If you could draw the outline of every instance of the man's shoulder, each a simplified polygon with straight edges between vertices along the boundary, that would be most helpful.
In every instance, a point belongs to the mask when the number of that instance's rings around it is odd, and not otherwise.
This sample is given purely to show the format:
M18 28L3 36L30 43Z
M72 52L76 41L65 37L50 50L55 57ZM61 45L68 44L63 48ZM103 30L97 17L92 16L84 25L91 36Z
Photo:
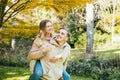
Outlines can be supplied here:
M67 41L65 44L65 47L67 47L71 49L71 47Z
M56 44L56 40L52 37L50 40L51 45L52 44Z

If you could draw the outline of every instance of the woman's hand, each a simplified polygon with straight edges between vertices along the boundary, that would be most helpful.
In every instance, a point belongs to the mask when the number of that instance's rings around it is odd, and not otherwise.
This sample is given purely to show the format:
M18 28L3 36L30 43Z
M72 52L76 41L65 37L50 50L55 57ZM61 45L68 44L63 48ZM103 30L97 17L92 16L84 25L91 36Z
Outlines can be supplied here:
M51 45L46 43L47 44L44 44L41 48L41 49L43 53L44 54L48 53L50 51L51 47Z

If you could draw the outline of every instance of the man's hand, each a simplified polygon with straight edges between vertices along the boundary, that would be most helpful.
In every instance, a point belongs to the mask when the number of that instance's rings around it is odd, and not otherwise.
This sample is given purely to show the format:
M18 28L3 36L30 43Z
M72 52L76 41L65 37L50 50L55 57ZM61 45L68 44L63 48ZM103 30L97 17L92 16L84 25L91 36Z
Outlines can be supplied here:
M55 63L58 59L55 57L51 57L53 58L49 59L50 62Z

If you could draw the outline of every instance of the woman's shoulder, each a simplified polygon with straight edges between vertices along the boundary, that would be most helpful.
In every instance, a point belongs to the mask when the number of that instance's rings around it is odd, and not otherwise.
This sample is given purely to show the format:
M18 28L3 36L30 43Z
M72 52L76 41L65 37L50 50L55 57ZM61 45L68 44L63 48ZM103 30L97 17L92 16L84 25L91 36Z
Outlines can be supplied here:
M39 35L36 35L34 42L41 42L42 40Z

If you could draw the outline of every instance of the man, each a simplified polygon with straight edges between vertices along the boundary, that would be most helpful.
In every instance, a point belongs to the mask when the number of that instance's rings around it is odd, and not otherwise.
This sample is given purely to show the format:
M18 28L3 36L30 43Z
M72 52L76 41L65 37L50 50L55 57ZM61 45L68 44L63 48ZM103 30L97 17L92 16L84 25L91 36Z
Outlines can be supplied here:
M47 46L49 46L49 50L47 54L42 58L40 60L42 65L43 71L43 73L42 80L57 80L61 78L63 73L65 70L66 69L68 56L70 55L70 47L68 43L65 41L67 41L69 37L69 33L65 29L61 28L55 38L50 40L50 44ZM63 80L70 80L70 76L69 79L67 78Z

